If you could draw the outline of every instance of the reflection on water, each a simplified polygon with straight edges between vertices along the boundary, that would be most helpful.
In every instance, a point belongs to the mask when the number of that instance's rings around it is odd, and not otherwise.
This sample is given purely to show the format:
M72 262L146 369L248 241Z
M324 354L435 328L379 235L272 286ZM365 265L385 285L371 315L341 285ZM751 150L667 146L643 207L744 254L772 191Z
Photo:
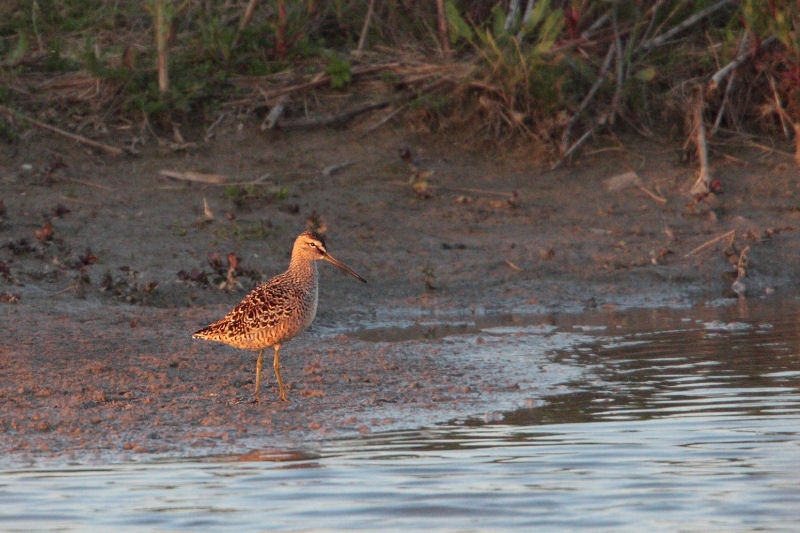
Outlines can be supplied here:
M255 451L247 455L144 464L113 465L106 468L7 471L0 474L0 530L230 530L405 529L492 530L503 529L639 531L791 531L800 521L800 307L795 301L760 306L671 311L629 311L578 317L558 317L542 336L574 331L591 339L577 347L557 348L551 355L553 362L590 370L566 388L569 393L548 398L546 404L506 413L498 423L488 425L467 416L448 425L324 443L309 450ZM450 335L475 334L455 328Z

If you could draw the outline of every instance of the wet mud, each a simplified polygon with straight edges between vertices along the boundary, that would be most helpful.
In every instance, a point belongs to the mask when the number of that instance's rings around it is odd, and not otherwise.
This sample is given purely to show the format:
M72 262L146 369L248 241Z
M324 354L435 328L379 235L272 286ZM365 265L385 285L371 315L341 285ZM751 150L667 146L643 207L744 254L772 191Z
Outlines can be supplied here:
M0 147L0 312L4 333L0 345L0 450L8 463L120 461L299 448L324 438L430 424L539 403L576 373L537 355L532 369L521 373L501 357L513 339L496 344L476 324L530 323L530 343L547 330L548 316L592 310L619 312L628 307L685 306L711 299L736 298L731 286L740 267L746 298L763 300L796 295L800 270L800 194L796 168L780 155L751 152L713 161L726 192L696 204L686 195L695 171L662 145L632 140L630 146L585 155L572 166L553 171L521 154L478 153L442 139L389 130L361 139L357 132L278 133L266 137L246 127L233 129L190 153L148 148L137 156L112 158L34 131L24 143ZM330 252L369 280L365 286L323 263L318 317L311 329L281 348L290 403L277 402L274 376L265 371L261 404L251 404L256 354L191 339L191 333L227 313L258 281L285 270L293 238L308 226L325 231ZM411 168L397 153L409 146L417 169L425 169L425 191L409 184ZM226 176L224 185L166 177L162 170ZM643 187L609 187L607 179L634 169Z

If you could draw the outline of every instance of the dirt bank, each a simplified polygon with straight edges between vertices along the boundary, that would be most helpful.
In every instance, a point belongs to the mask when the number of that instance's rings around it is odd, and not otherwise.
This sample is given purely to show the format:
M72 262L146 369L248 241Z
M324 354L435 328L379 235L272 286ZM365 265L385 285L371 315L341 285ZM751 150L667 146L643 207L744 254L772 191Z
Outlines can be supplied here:
M726 192L689 210L687 192L695 171L664 145L637 141L585 155L571 167L552 171L523 155L476 154L444 139L388 130L362 137L358 131L278 132L265 136L251 126L231 126L214 140L186 152L147 146L140 155L113 158L33 130L20 143L1 146L0 307L5 333L0 345L1 452L16 461L61 460L120 460L157 454L190 455L266 447L286 448L326 436L435 422L489 403L515 386L514 379L478 366L471 370L440 356L435 342L419 354L391 340L367 343L353 332L362 327L387 327L513 312L569 312L622 305L675 305L731 296L733 266L745 250L748 298L768 298L796 294L800 269L800 181L789 157L750 150L714 158L714 169ZM276 403L271 374L262 393L267 402L250 405L255 354L190 339L190 333L226 313L256 281L284 270L293 238L309 224L327 231L329 251L370 280L366 286L323 264L319 315L311 330L282 349L292 403ZM400 147L409 147L427 191L421 196L408 183L412 170L397 154ZM210 173L228 178L224 185L164 177L159 171ZM626 171L636 171L641 185L610 191L605 180ZM229 253L238 256L238 269L227 279ZM530 391L518 401L536 401Z

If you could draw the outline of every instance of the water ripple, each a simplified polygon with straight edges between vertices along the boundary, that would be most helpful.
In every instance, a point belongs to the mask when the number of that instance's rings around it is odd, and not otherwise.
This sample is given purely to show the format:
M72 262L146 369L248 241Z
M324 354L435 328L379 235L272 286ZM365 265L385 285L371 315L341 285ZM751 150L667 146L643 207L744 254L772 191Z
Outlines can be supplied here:
M800 306L793 303L772 308L645 311L554 320L552 328L533 324L439 327L435 336L420 326L404 329L396 342L436 342L454 352L468 354L478 335L484 340L476 356L479 365L518 364L528 356L539 369L551 365L577 369L563 373L566 391L490 418L467 415L442 425L311 444L308 448L252 450L249 454L90 468L10 470L0 472L0 529L7 531L156 531L438 530L635 531L792 531L800 521L800 465Z

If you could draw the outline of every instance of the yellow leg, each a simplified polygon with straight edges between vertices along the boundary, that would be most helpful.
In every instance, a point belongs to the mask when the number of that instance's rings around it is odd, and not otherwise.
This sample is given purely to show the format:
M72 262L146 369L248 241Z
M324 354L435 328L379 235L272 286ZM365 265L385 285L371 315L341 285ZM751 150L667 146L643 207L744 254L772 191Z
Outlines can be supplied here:
M279 356L280 344L274 345L275 351L274 360L273 365L279 387L280 399L283 401L288 401L286 397L283 380L282 380L280 372Z
M259 395L260 387L261 373L263 364L263 360L264 348L259 353L257 358L256 373L255 389L254 394L254 403L259 403Z

